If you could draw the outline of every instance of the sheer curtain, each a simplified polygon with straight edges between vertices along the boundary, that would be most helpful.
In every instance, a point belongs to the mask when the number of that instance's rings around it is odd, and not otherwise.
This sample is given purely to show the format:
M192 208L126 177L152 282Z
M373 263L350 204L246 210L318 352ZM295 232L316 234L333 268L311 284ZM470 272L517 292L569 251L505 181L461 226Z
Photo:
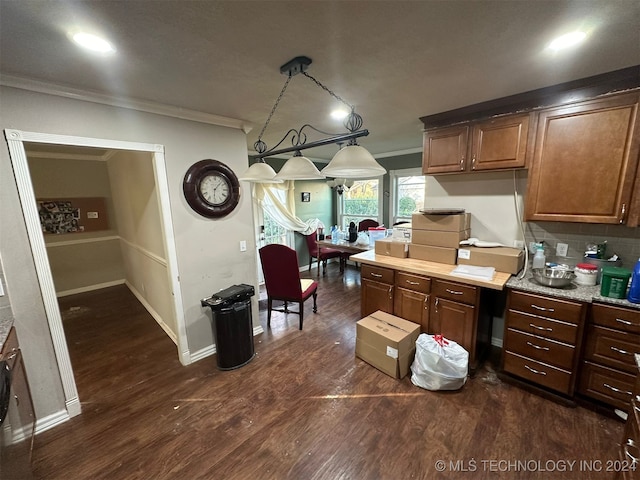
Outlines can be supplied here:
M291 180L278 184L269 184L253 183L253 197L260 206L279 224L286 229L299 232L304 235L308 235L314 232L319 226L323 226L319 219L302 220L295 215L295 182Z

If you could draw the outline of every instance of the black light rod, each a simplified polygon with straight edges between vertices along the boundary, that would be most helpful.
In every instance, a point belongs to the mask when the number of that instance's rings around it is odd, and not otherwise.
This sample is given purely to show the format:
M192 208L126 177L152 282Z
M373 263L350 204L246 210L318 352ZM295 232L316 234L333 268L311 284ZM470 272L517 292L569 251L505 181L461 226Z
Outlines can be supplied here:
M369 135L369 132L366 128L352 133L334 136L308 143L272 151L268 151L257 157L260 159L276 155L286 153L308 149L331 144L336 144L345 142L345 141Z

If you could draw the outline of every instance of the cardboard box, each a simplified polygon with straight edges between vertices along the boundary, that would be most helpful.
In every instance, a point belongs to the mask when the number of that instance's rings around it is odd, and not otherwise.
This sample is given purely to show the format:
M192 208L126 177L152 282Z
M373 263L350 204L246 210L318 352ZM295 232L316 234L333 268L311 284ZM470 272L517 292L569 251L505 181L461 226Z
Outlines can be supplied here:
M381 311L377 311L358 321L356 328L356 356L389 375L398 379L405 377L408 373L415 354L415 344L420 332L420 325Z
M496 247L484 248L469 246L458 250L458 256L457 263L463 265L469 265L493 267L498 271L507 273L516 274L523 268L525 252L521 249L505 247Z
M462 231L470 229L471 214L467 213L447 215L414 213L412 216L412 226L414 230Z
M439 247L412 243L409 246L409 258L454 265L456 264L457 250L456 248Z
M467 240L470 236L470 230L465 230L457 232L455 231L420 230L419 230L413 230L412 235L412 243L423 245L427 245L454 248L458 248L460 240Z
M409 243L402 241L395 241L389 238L378 240L375 241L375 253L380 255L384 255L401 258L406 258L408 255Z

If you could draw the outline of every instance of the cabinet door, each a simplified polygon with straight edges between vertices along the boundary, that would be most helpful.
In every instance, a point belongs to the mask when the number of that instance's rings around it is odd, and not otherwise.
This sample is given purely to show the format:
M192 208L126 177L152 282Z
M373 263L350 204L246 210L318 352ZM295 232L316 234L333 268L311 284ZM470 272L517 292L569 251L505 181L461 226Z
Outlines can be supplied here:
M429 324L429 334L441 334L446 338L455 341L468 351L470 355L470 359L475 358L475 309L472 305L467 305L440 298L435 296L433 303Z
M640 139L640 123L638 119L638 93L621 96L540 111L539 115L534 156L529 182L526 205L526 220L595 223L622 223L629 208L638 158Z
M364 317L378 310L393 314L393 285L362 279L361 282L361 316Z
M471 170L490 170L514 168L524 168L526 163L527 143L529 128L529 114L499 118L474 125L472 129L472 147Z
M397 288L394 297L394 315L398 316L405 319L421 325L421 332L426 333L428 328L429 314L429 295L403 288Z
M441 128L425 132L423 146L423 174L453 173L464 171L466 167L466 157L468 145L468 132L469 128L466 126L458 126L454 127Z

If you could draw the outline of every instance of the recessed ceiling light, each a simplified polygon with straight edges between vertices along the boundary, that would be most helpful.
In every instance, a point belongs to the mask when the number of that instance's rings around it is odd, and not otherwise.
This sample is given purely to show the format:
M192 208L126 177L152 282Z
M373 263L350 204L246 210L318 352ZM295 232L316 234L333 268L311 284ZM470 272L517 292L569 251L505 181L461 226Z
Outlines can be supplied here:
M80 46L89 50L100 53L113 53L116 51L112 44L106 40L102 38L92 34L83 32L79 32L72 35L73 41Z
M570 47L574 46L582 42L586 38L587 34L582 31L575 31L563 35L553 40L548 46L549 49L556 51Z
M336 109L331 112L331 117L337 120L340 120L345 118L350 114L347 110L340 108Z

